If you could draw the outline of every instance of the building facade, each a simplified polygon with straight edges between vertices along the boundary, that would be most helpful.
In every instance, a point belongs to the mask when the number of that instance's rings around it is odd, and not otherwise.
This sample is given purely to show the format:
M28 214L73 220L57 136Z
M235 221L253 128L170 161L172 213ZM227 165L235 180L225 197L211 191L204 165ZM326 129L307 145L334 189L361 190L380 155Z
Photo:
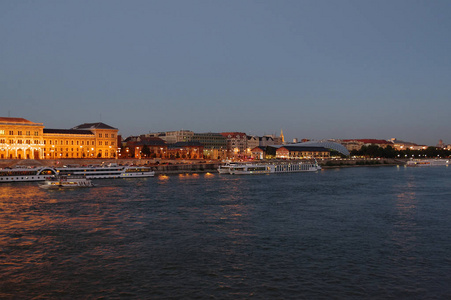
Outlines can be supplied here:
M166 141L166 143L170 144L174 144L178 142L187 142L191 141L194 135L194 132L189 130L180 130L176 131L169 131L165 132L165 135L160 137L161 138Z
M246 154L247 146L247 136L245 133L239 132L222 132L224 133L220 133L227 139L227 145L228 157L237 159L244 158Z
M208 132L210 133L194 133L192 140L194 142L198 142L204 146L203 151L204 158L211 159L223 159L227 157L227 140L222 134L218 133L214 133Z
M44 158L47 159L76 158L96 158L95 145L96 141L95 136L91 131L85 130L55 129L44 129Z
M44 153L43 149L44 145L44 132L43 134L44 127L43 123L35 123L22 118L12 118L0 117L0 159L40 159L44 158Z
M103 123L88 123L82 124L71 129L45 129L43 123L35 123L22 118L0 118L0 159L49 159L72 158L112 158L117 157L117 152L118 148L117 141L117 129Z
M330 150L322 147L295 146L284 146L276 149L276 158L289 159L301 159L322 158L330 158Z

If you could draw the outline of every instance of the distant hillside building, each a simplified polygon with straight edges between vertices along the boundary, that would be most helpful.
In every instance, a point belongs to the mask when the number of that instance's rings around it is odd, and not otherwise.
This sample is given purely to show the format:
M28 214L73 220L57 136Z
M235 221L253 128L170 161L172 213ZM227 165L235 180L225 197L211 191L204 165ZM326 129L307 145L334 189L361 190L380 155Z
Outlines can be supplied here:
M385 148L388 146L394 146L392 142L384 140L378 139L345 139L340 141L340 145L341 144L346 147L348 151L356 150L360 150L363 146L376 145L380 147Z
M402 140L397 140L396 138L392 138L391 141L393 143L393 147L397 150L404 150L408 149L413 150L422 150L427 149L427 146L425 145L418 145L414 143L410 142L400 141Z

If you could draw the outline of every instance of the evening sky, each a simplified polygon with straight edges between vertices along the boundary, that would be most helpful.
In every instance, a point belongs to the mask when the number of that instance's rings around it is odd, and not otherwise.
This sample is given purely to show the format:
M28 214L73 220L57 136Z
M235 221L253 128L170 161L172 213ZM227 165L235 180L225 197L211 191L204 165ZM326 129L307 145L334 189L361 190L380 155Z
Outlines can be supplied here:
M439 139L451 144L450 118L451 72L451 1L385 0L295 1L202 1L192 0L174 1L3 1L0 6L0 116L20 117L43 124L47 128L70 128L79 124L101 121L119 129L123 137L151 132L185 129L201 132L239 131L254 135L279 134L282 128L286 138L371 138L388 139L393 137L422 144L435 145Z

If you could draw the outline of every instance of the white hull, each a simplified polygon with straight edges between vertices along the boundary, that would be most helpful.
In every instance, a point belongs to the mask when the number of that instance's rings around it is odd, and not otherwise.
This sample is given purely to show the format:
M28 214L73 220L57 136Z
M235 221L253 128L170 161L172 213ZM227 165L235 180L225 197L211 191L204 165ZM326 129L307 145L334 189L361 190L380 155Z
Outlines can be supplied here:
M229 174L234 175L241 175L262 174L283 173L306 172L315 172L322 169L317 163L305 162L301 162L299 163L286 163L264 164L243 164L234 166L229 169Z
M39 181L43 181L50 177L54 177L57 173L56 170L52 168L45 167L43 168L22 168L4 169L0 170L0 182L22 182Z
M48 178L44 183L40 185L41 188L46 189L58 189L77 188L81 188L92 187L94 186L91 181L82 176L60 176L56 177Z
M6 169L0 170L0 182L16 182L39 181L43 181L50 177L61 175L66 175L70 176L73 175L84 176L88 179L104 179L127 178L135 178L152 177L156 174L147 167L123 166L111 165L108 166L71 167L53 168L44 167L46 168L24 168Z
M407 162L407 166L412 167L419 167L438 166L445 166L449 165L449 160L443 159L419 159L417 160L411 160Z
M147 167L125 166L120 166L113 164L106 166L84 167L75 167L57 168L57 172L62 175L79 175L84 176L89 179L103 179L126 178L131 178L152 177L156 174Z
M230 174L230 168L231 168L237 165L238 164L231 163L233 164L228 164L230 163L224 165L220 166L219 166L218 170L217 168L219 174Z

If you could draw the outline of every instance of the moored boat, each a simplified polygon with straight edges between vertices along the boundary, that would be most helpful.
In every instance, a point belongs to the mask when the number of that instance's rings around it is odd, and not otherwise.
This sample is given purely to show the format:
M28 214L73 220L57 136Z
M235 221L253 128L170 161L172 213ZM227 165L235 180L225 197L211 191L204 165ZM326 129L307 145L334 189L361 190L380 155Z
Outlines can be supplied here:
M223 165L220 165L217 170L220 174L230 174L229 169L237 165L236 163L227 163Z
M22 167L18 167L14 168L10 168L0 169L0 182L17 182L38 181L42 181L49 177L55 176L58 173L55 169L47 167L32 168Z
M314 162L294 162L272 163L250 164L238 164L230 168L229 169L229 174L236 175L261 174L281 173L302 172L314 172L322 169L321 168L316 161Z
M449 160L445 159L412 159L407 162L407 166L412 167L416 167L435 166L445 166L449 165Z
M109 165L87 166L70 166L54 168L47 167L31 168L23 167L0 169L0 182L43 181L50 177L60 176L65 175L70 176L75 175L84 176L88 179L98 179L107 178L111 179L116 178L128 178L153 177L155 173L150 167L138 166L123 166L115 164L107 164Z
M92 181L87 179L85 176L76 176L78 175L70 176L63 175L61 176L50 177L45 180L43 184L40 185L41 188L46 189L51 189L70 188L93 187Z
M150 167L138 166L123 166L115 164L107 164L109 165L89 166L71 166L59 168L56 169L59 175L80 175L85 176L89 179L97 179L128 178L149 177L153 177L155 173Z

